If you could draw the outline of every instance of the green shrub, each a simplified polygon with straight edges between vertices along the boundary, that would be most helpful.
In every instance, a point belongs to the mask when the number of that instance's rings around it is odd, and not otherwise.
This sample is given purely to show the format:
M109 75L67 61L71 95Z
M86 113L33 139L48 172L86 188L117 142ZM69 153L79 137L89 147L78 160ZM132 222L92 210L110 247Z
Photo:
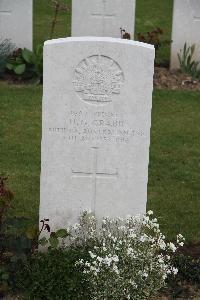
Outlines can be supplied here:
M162 39L163 31L161 28L158 27L153 30L149 32L143 33L138 33L137 35L138 41L145 43L147 43L153 45L155 48L155 63L158 64L159 64L158 57L158 52L161 47L166 46L170 47L168 46L172 43L171 42L170 40Z
M89 299L87 292L87 286L83 279L83 274L76 269L75 262L81 257L85 257L84 251L80 249L70 249L69 251L62 249L54 249L44 253L37 253L28 259L26 263L21 266L20 270L17 274L16 282L16 286L24 295L26 299L35 300L39 299L50 300L68 300Z
M179 271L178 275L181 279L186 280L194 284L200 284L200 259L195 259L189 256L186 256L182 254L178 255L176 255L173 260L174 261L174 265L179 269Z
M43 72L43 45L38 45L35 51L31 51L25 48L23 49L19 49L13 53L13 54L9 59L6 65L7 69L13 73L20 80L30 80L33 82L37 83L41 83L42 82Z

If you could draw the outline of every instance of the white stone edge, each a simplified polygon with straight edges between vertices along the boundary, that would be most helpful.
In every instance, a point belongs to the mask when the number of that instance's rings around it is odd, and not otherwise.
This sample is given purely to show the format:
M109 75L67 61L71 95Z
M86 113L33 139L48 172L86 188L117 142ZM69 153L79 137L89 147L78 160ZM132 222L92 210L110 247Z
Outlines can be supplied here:
M91 42L89 41L98 42L109 42L113 43L126 44L130 45L143 47L148 48L154 50L154 46L150 44L145 43L131 40L122 39L118 38L104 37L91 37L85 36L87 37L71 37L55 39L45 41L44 46L49 45L62 44L70 42Z

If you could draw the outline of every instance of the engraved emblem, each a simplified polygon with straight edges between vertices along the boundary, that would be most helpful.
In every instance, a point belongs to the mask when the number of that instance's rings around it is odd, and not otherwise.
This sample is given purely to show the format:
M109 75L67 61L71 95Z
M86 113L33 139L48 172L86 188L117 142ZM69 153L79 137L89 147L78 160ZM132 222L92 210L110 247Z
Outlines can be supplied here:
M75 90L79 95L81 99L87 102L94 104L100 104L107 103L112 101L112 94L120 94L121 86L124 81L124 77L123 72L121 68L114 60L109 57L101 55L95 55L87 58L81 61L76 68L73 82Z

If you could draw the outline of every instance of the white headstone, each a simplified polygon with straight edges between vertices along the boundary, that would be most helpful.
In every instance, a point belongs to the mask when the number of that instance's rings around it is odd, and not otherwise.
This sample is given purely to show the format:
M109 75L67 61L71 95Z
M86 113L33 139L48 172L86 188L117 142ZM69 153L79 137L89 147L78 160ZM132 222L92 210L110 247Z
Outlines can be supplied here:
M19 48L23 48L25 47L32 50L32 12L32 0L0 0L0 40L9 39Z
M171 58L171 69L175 69L179 68L179 63L177 54L178 54L181 48L182 50L186 41L188 47L193 45L191 44L196 44L196 48L195 59L200 60L200 0L174 0L173 24L172 35Z
M76 37L81 36L90 36L113 37L120 38L121 36L120 28L126 30L126 32L130 33L132 38L134 38L135 9L135 0L72 0L72 36Z
M151 116L154 57L154 49L151 45L125 40L110 38L95 38L71 38L46 41L44 48L44 84L43 109L42 153L40 219L49 218L54 228L66 227L66 224L76 222L80 212L85 209L93 211L97 217L108 216L125 216L129 214L143 213L146 209L149 153Z

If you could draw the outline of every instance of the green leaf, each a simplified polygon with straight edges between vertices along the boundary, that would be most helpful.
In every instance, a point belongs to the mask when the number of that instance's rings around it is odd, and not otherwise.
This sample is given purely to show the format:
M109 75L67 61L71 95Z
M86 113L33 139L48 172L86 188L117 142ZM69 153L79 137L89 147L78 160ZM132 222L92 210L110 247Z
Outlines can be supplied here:
M54 237L50 237L49 240L49 242L52 248L56 248L57 247L59 243L58 238Z
M22 56L24 60L28 63L32 63L32 60L33 52L25 48L22 50Z
M9 278L9 274L7 273L3 273L1 277L2 277L2 280L7 281Z
M69 234L67 230L65 229L61 229L57 231L56 232L56 237L59 238L66 238Z
M42 246L46 246L48 244L48 240L44 237L43 238L39 240L39 244Z
M24 64L20 64L22 65L19 65L14 68L14 72L18 75L20 75L24 73L26 69L26 65Z
M38 234L38 228L35 224L35 226L31 227L26 230L26 235L28 239L32 240L36 238Z
M6 67L8 70L13 70L14 66L12 65L14 64L8 63L7 62Z
M37 44L36 51L35 52L37 56L42 56L43 52L43 44L39 44L38 46Z
M15 60L15 62L17 65L22 64L23 64L24 61L23 60L21 57L17 57Z

